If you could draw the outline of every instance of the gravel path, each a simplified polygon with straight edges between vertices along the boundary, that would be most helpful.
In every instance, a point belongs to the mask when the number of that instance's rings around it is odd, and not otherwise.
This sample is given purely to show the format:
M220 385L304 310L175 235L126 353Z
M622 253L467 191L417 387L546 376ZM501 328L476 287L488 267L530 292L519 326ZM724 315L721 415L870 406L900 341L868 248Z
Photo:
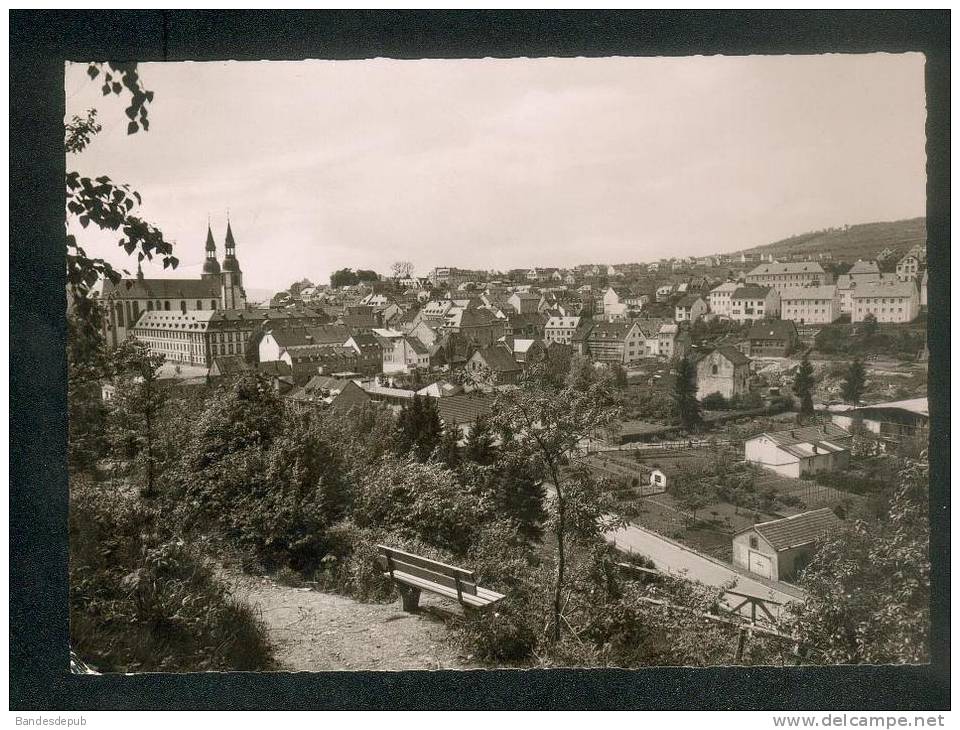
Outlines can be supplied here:
M266 626L279 664L285 671L319 671L362 670L385 671L437 669L468 669L478 667L454 645L452 631L445 623L456 616L459 608L425 593L421 599L421 611L416 615L404 613L400 608L399 596L393 604L361 603L350 598L306 588L284 586L265 578L231 575L235 595L257 610Z

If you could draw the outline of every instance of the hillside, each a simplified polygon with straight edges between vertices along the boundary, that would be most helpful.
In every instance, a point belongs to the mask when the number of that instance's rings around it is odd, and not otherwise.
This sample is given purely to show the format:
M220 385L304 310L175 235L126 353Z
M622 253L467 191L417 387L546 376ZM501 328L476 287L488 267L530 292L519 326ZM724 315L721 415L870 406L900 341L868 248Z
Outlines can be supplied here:
M879 222L855 225L840 229L831 229L801 234L769 244L743 250L747 253L774 254L774 258L789 254L810 254L831 253L835 260L873 259L884 247L896 250L902 255L913 245L926 243L926 222L924 217L890 222Z

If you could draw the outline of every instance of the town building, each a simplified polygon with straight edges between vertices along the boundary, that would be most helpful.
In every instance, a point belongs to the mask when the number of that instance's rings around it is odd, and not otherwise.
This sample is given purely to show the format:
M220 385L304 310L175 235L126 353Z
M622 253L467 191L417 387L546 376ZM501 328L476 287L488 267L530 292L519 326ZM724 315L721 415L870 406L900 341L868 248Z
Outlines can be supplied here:
M608 286L603 292L601 296L598 300L597 312L602 315L608 321L615 321L624 319L627 311L627 305L623 298L629 296L627 292Z
M524 314L537 313L540 309L543 299L541 293L529 292L514 292L507 298L507 302L514 310L517 314Z
M830 508L823 508L776 520L758 523L737 533L733 539L733 563L766 579L787 581L794 580L814 556L817 542L839 531L842 527L842 522Z
M781 262L762 263L750 271L746 276L746 283L779 289L783 289L801 286L814 286L832 283L831 279L819 263L811 261Z
M796 325L792 320L767 320L753 324L748 331L745 339L741 344L741 348L748 357L786 357L799 345L799 336Z
M518 384L522 371L522 367L516 360L508 348L502 342L476 351L468 361L466 365L467 372L479 378L488 373L492 376L495 386Z
M746 441L744 445L746 461L789 478L800 478L807 475L825 471L836 471L844 469L849 465L851 436L849 432L833 424L814 425L781 431L762 433Z
M657 338L657 353L659 357L669 360L677 359L685 357L689 351L691 343L689 334L681 330L678 324L672 323L661 325L658 331Z
M790 320L801 325L810 324L828 324L840 318L840 297L837 285L806 286L780 290L780 318L786 320Z
M708 309L707 303L703 298L698 295L689 294L680 299L675 306L675 320L678 322L687 322L694 323L707 313Z
M851 322L862 322L868 314L873 314L879 323L895 323L910 322L918 316L920 309L920 299L916 281L909 280L895 283L879 282L868 283L857 287L852 296L853 304L851 315Z
M716 348L698 358L696 365L697 398L701 400L710 394L718 393L728 400L745 394L749 391L750 360L737 349L727 344Z
M732 294L741 286L737 282L727 281L710 290L708 297L708 302L710 311L720 316L729 317L732 309Z
M200 279L146 279L139 264L136 277L121 279L116 285L108 279L104 281L101 299L104 315L102 327L105 342L110 347L116 347L129 336L142 313L153 311L177 312L184 314L189 311L207 311L223 309L245 309L246 297L242 282L242 273L236 255L234 235L228 221L226 236L226 251L222 266L217 260L216 247L211 228L208 226L205 261Z
M851 278L849 274L838 275L836 282L840 304L840 312L843 314L852 314L853 308L853 295L858 286L871 283L894 283L900 280L892 273L880 273L875 278L871 279L857 281Z
M748 285L737 288L732 294L731 299L730 318L740 323L777 318L780 313L780 294L778 288L756 285Z
M881 273L877 261L869 261L859 260L854 263L846 274L854 282L861 283L880 280Z
M622 322L595 322L585 335L585 350L594 361L609 363L630 363L645 357L645 339L640 329L635 322L630 323Z
M892 444L898 444L905 438L912 438L929 433L929 406L927 397L873 404L832 413L832 419L835 425L850 431L857 422L865 429Z
M564 344L571 344L574 333L580 325L581 318L577 316L553 316L548 319L544 328L544 339L547 343L556 342Z
M904 282L911 281L915 281L920 275L926 263L926 248L920 245L916 245L909 250L907 254L898 261L896 268L896 274L899 280Z

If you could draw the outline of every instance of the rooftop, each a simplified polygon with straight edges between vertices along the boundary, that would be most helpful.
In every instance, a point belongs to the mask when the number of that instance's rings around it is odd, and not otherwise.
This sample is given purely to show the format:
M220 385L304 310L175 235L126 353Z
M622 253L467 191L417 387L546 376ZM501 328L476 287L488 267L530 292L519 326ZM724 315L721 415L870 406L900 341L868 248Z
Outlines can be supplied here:
M753 529L769 542L775 550L780 551L809 544L840 529L842 522L829 507L806 512L782 519L757 524L747 530Z

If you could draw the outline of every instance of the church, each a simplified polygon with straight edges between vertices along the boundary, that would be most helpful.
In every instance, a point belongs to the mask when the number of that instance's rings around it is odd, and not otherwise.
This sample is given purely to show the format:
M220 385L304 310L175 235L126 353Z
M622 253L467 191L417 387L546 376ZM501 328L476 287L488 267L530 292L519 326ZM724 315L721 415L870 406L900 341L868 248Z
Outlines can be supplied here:
M231 226L228 219L225 241L225 254L222 265L217 259L216 245L209 223L206 241L204 265L200 279L145 279L139 264L136 278L122 280L116 284L106 280L103 287L102 302L104 311L103 332L107 347L116 347L129 336L143 313L155 311L177 313L184 316L188 312L203 311L246 310L246 295L243 288L241 267L236 257L236 245Z

